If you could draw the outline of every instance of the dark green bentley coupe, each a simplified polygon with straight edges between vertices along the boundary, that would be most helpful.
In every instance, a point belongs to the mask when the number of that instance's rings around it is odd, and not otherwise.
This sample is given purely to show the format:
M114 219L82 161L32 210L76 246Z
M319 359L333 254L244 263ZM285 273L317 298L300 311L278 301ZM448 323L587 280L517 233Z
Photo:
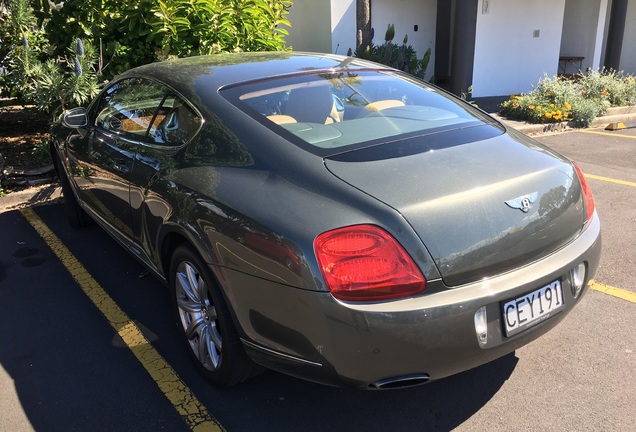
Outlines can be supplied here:
M599 263L601 245L600 224L589 187L580 169L564 157L505 126L470 104L399 71L350 57L300 53L252 53L190 58L153 64L131 70L111 81L90 106L66 111L52 133L52 153L63 190L69 220L75 227L97 222L171 289L175 316L189 352L203 375L218 386L236 384L266 367L328 385L382 389L416 385L458 373L510 353L556 326L580 301Z

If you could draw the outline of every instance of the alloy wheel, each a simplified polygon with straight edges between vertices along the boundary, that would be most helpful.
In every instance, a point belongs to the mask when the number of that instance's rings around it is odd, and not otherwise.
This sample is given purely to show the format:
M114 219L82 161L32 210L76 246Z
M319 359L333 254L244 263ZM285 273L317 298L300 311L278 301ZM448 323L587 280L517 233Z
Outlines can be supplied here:
M217 312L216 308L212 301L208 286L197 268L189 262L183 261L178 264L176 275L176 299L181 324L191 349L202 366L209 371L215 371L219 366L221 361L222 343Z

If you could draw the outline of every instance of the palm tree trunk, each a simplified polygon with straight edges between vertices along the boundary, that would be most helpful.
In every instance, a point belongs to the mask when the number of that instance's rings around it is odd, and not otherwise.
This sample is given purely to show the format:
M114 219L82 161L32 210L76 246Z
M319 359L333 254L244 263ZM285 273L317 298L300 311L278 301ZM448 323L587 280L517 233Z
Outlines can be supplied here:
M358 49L366 49L371 43L371 0L356 0L356 12L357 18L356 22L357 30L356 41Z

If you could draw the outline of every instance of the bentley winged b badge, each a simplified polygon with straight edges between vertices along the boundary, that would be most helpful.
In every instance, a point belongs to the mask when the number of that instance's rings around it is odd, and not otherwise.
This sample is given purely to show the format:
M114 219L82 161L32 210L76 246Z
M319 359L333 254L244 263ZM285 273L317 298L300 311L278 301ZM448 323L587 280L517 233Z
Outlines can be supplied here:
M506 201L505 202L508 206L514 209L518 209L525 213L527 213L530 209L536 200L538 196L538 191L530 194L522 196Z

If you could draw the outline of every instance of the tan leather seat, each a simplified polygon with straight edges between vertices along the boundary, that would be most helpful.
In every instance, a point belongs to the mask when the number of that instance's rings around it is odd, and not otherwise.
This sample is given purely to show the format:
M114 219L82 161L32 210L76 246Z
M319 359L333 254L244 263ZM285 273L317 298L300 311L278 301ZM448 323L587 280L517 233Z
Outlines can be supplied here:
M399 100L380 100L368 104L364 107L371 112L375 112L390 108L405 106L405 103Z
M275 115L271 115L267 116L268 119L273 122L277 124L282 124L297 123L297 120L292 117L288 115L274 114Z

